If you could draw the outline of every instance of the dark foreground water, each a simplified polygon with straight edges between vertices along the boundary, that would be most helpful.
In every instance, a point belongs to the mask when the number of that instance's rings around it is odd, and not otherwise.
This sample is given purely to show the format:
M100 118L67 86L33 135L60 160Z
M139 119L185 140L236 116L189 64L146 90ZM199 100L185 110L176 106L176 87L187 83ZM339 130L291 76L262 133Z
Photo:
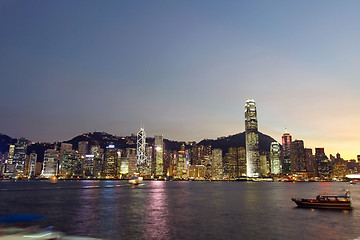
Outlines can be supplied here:
M52 225L56 229L72 235L83 235L111 239L251 239L307 239L346 240L360 237L360 185L351 185L347 183L328 182L318 183L244 182L176 182L150 181L133 189L126 181L60 181L56 184L39 181L28 181L12 182L0 181L0 214L30 213L35 214L42 214L49 217L39 225L46 226ZM296 208L290 197L314 197L319 193L337 193L345 188L351 190L354 211L317 210Z

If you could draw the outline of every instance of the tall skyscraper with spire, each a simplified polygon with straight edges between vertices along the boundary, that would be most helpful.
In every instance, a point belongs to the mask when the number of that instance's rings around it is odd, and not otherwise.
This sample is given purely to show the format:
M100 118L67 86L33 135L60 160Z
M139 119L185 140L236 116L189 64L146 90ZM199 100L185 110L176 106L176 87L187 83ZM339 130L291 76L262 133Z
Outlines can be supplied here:
M247 173L247 177L260 177L260 160L259 147L258 126L257 117L256 104L254 100L250 99L246 101L245 108L245 130L246 152Z
M138 172L141 176L150 175L150 165L147 161L146 150L146 134L143 126L137 134L137 170Z

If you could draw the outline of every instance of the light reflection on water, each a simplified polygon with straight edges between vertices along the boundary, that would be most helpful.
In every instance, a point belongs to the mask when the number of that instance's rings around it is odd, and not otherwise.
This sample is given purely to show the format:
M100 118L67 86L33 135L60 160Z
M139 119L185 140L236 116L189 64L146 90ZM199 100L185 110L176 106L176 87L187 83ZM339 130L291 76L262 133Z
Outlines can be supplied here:
M243 182L179 182L147 181L142 185L133 188L125 181L60 181L56 184L50 185L44 182L34 181L22 182L0 182L0 210L2 214L19 213L28 213L41 214L49 216L43 226L53 225L56 229L70 234L83 235L113 239L325 239L329 240L354 239L360 236L360 185L351 185L347 183L265 183ZM345 188L350 189L352 194L354 211L334 211L296 208L290 197L314 197L320 193L338 193Z
M152 191L150 195L149 193L145 201L147 201L145 215L145 228L144 232L145 236L151 239L170 239L171 237L170 235L171 227L169 223L169 218L168 201L167 194L165 186L166 182L162 181L154 181L148 183L151 185Z

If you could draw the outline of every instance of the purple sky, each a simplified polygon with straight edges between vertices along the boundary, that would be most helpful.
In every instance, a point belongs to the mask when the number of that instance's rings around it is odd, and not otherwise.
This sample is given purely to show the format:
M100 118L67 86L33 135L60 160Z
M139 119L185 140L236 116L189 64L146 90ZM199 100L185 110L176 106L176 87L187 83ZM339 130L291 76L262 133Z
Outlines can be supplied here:
M29 1L0 0L0 132L15 137L25 137L34 141L44 141L67 140L83 132L103 131L118 135L135 134L143 123L148 136L161 134L170 139L195 141L238 133L244 131L244 103L249 98L256 99L260 131L280 141L286 127L294 139L303 139L307 148L324 147L326 155L340 153L347 159L355 158L360 152L360 110L359 82L360 44L360 1L215 1L205 0L189 1L93 1L89 0L65 1Z

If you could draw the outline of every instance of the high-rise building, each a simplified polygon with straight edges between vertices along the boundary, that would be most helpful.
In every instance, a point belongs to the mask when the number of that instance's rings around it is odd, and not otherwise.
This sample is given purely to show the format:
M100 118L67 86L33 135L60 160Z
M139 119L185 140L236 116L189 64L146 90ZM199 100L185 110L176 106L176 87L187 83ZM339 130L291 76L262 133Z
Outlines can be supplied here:
M117 169L118 155L118 151L113 144L111 144L106 147L105 156L104 163L105 161L104 167L105 177L108 178L116 178L117 176Z
M157 135L153 136L155 137L155 156L156 168L155 175L158 177L162 177L164 169L163 168L163 153L164 149L163 142L163 136L161 135Z
M5 161L7 154L4 154L0 152L0 176L2 176L4 172Z
M26 155L28 143L28 140L27 140L23 138L19 138L21 139L18 139L16 144L15 145L13 161L13 165L14 163L16 167L15 168L16 172L21 173L23 173L25 169Z
M153 154L154 147L151 145L147 145L146 147L146 151L147 161L149 164L149 176L150 178L155 175L155 166L156 168Z
M306 167L308 174L308 176L310 176L314 177L315 175L315 170L316 168L313 153L311 148L305 148L305 155Z
M280 153L280 144L276 142L272 142L270 148L270 157L271 173L274 174L281 174L281 170Z
M10 145L9 147L9 151L7 161L8 164L13 164L14 157L15 151L15 145Z
M347 169L347 165L346 161L345 161L341 158L339 153L337 153L336 156L336 158L333 158L333 163L332 161L333 167L332 178L342 178L346 177L347 174L349 174L349 172Z
M78 151L82 156L86 156L84 155L88 154L88 141L80 141L78 144Z
M223 166L222 153L222 149L220 149L216 148L212 150L212 178L216 180L223 179Z
M247 173L247 177L260 177L260 158L259 147L258 126L256 104L254 100L247 100L245 106L245 131L246 151Z
M72 144L68 143L61 143L60 150L60 155L63 151L67 150L65 151L71 151L73 146Z
M238 176L241 177L245 177L247 173L246 170L246 151L244 147L239 147L238 150Z
M33 152L33 153L30 154L29 159L29 175L30 177L34 177L35 176L36 166L37 158L37 154Z
M148 161L146 153L146 135L145 131L143 127L142 126L140 130L137 134L137 172L142 176L146 177L150 176L151 172L151 163Z
M100 158L101 156L101 150L102 150L99 145L92 145L90 149L91 156L92 155L94 155L94 158Z
M119 173L121 178L126 178L129 172L129 159L127 157L123 156L122 158L121 156L120 166Z
M190 159L190 155L189 150L185 150L185 168L188 173L189 168L191 164L190 161L191 161Z
M288 133L284 133L282 137L282 151L283 161L282 163L283 167L283 171L284 173L288 173L291 171L290 154L290 145L292 141L292 138L290 134Z
M261 176L268 176L270 172L270 166L269 157L269 153L267 152L261 152L260 155L260 172Z
M70 178L73 172L73 165L75 162L75 150L72 150L73 145L69 143L61 143L60 149L60 153L59 170L59 175L66 178Z
M201 165L202 165L206 166L211 165L212 148L212 146L210 145L206 146L202 146L200 153L200 159Z
M60 159L59 172L61 176L65 178L69 178L73 176L75 169L74 171L74 167L76 162L76 152L77 151L69 149L71 150L61 150Z
M238 149L233 147L230 147L225 155L224 159L227 164L228 171L229 177L230 179L234 179L238 177Z
M317 164L317 168L319 177L323 178L327 178L330 177L331 173L331 169L332 171L328 157L325 155L324 148L315 148L315 161Z
M187 177L186 174L186 164L185 151L181 150L182 151L178 151L177 156L177 172L178 178L182 179Z
M48 178L59 175L58 174L59 158L59 154L57 150L55 149L47 149L46 151L45 149L44 158L43 167L41 175Z
M103 149L101 149L99 145L92 145L90 149L91 155L95 156L94 157L94 161L93 159L94 165L94 177L99 178L104 177L103 154Z
M5 166L3 167L4 175L13 175L15 172L15 168L16 164L13 163L14 159L15 145L10 145L9 147L9 151L5 162Z
M290 155L291 171L296 172L302 172L307 171L306 167L304 142L301 140L296 140L290 143Z
M80 152L75 152L75 158L72 164L72 177L79 178L83 178L84 176L84 162L85 156L79 153Z
M128 172L130 176L135 175L133 174L137 172L137 150L134 148L127 148L126 151L126 156L128 160Z
M94 164L95 166L94 155L92 154L89 154L85 155L83 166L84 176L87 177L94 177Z

